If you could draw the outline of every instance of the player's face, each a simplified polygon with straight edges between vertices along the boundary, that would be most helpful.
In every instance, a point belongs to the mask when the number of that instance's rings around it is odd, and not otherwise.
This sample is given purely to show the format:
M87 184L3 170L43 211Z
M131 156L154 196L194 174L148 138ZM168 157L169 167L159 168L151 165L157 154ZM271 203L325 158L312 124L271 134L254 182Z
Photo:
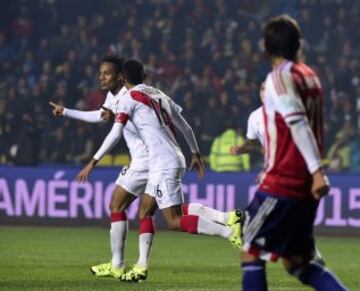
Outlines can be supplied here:
M112 91L119 87L120 82L120 78L119 74L116 73L116 69L114 64L107 62L105 62L100 65L100 72L99 76L100 86L102 90L108 90Z

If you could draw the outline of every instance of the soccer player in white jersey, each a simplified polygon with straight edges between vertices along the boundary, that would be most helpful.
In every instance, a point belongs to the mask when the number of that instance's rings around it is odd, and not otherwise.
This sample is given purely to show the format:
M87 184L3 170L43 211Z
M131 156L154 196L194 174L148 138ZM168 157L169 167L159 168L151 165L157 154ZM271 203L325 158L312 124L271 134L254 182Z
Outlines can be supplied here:
M236 155L248 153L253 152L263 152L262 147L263 149L264 143L264 135L265 131L263 111L263 107L261 106L253 111L250 115L248 119L247 126L246 139L244 144L240 146L234 145L230 147L230 154ZM260 95L260 99L263 100L264 88L264 83L262 83L260 87L259 93Z
M112 255L112 263L107 263L91 267L92 272L98 276L111 276L118 278L124 274L125 261L124 258L124 251L125 243L128 227L125 210L135 198L144 192L147 181L148 171L148 154L146 148L132 124L128 123L124 129L124 136L131 154L131 164L122 169L116 182L117 188L112 197L112 201L110 205L111 217L112 222L110 236ZM120 98L127 91L119 79L119 72L123 59L116 56L107 56L102 59L100 70L100 80L102 89L108 91L106 99L101 109L93 111L83 111L68 109L52 102L49 103L53 108L54 115L59 117L63 116L92 123L107 121L113 121L116 108ZM127 276L132 281L145 280L147 273L143 270L148 268L149 255L155 229L153 223L152 216L157 207L155 199L148 195L143 195L140 206L139 213L139 258L133 270L129 271ZM218 223L231 225L237 222L241 214L235 211L227 212L222 212L197 203L182 204L184 213L193 214L206 217Z
M123 129L130 120L133 124L147 147L149 155L149 178L145 193L154 193L158 206L161 210L169 228L173 230L179 230L190 233L214 235L218 235L228 239L236 246L241 246L240 228L236 225L230 226L221 225L197 215L183 215L182 211L183 195L181 187L181 182L186 166L184 157L175 137L175 127L183 132L184 136L192 151L192 165L198 172L200 178L204 175L204 167L199 153L199 149L191 128L182 116L180 107L167 96L158 89L143 84L145 76L142 64L135 60L131 60L124 63L122 72L125 86L128 90L118 103L118 109L113 127L94 157L77 176L77 181L84 182L96 164L121 138Z

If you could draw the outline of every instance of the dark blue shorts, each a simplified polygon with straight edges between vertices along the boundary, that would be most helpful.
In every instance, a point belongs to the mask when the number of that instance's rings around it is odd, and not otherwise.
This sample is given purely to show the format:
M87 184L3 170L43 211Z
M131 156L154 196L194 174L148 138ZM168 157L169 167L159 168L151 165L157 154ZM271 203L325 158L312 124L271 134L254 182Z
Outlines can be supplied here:
M263 260L275 261L280 257L290 257L294 255L304 255L314 251L313 225L318 204L316 201L301 201L294 199L285 198L272 196L262 192L256 192L255 196L249 205L246 210L246 219L243 230L244 240L243 250Z

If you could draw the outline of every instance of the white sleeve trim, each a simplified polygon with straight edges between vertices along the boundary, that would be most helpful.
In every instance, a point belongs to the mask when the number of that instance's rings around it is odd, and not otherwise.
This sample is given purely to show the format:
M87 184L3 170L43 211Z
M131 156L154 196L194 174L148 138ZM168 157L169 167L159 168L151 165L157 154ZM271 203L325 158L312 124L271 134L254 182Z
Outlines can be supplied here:
M94 156L93 158L98 161L105 155L117 144L121 137L122 129L124 127L123 124L119 123L114 123L113 127L109 133L106 137L101 146Z
M98 123L103 121L102 117L101 116L101 110L91 111L83 111L64 108L64 117L68 117L74 119L83 121L91 123Z

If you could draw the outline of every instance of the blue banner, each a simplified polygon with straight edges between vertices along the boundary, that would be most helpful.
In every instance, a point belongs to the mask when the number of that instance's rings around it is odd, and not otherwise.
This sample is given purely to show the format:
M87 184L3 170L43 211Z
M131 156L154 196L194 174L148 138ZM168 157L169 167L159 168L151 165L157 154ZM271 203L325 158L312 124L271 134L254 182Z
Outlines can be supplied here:
M88 182L84 184L78 184L73 180L80 169L55 167L47 168L36 168L0 167L0 224L40 224L75 225L107 225L109 213L108 207L115 186L114 182L119 174L119 170L115 168L99 168L93 171ZM185 202L197 202L222 211L229 211L235 208L244 208L252 198L256 190L255 173L224 173L220 174L209 172L204 180L199 180L195 173L186 173L183 183ZM360 175L346 173L329 175L332 187L328 196L320 202L315 224L318 231L322 232L343 234L347 233L360 235ZM132 220L136 219L139 200L135 200L128 210L128 218ZM164 225L161 220L157 223L161 229Z

